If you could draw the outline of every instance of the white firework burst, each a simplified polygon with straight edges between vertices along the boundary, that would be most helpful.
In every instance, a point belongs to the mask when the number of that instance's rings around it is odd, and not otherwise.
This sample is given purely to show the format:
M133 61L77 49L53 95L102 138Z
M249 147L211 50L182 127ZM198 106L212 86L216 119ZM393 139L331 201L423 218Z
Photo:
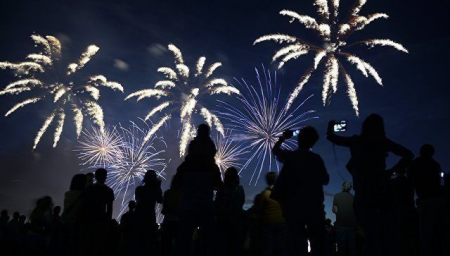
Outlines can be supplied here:
M231 95L240 93L237 89L229 85L224 79L212 77L216 69L222 65L219 61L204 69L206 58L201 56L197 62L195 72L191 72L188 66L185 65L181 51L171 43L167 48L175 55L175 69L168 67L161 67L157 71L165 75L166 79L158 82L153 88L141 90L128 95L126 99L137 97L138 101L145 98L149 98L153 97L157 99L164 98L165 100L149 112L145 119L147 120L154 116L157 112L163 112L167 114L155 124L156 128L149 131L148 138L160 127L171 118L176 110L180 111L180 116L182 127L179 151L181 156L185 156L186 147L195 132L195 127L192 122L192 117L196 112L202 116L221 133L223 134L223 128L219 118L202 105L201 99L206 95L223 94Z
M244 159L244 155L249 152L244 148L236 141L232 141L232 132L233 131L229 130L225 132L225 136L223 136L218 132L214 141L216 145L217 151L215 157L215 161L219 168L223 177L226 170L231 167L235 167L238 171L242 168Z
M24 101L18 103L7 112L6 117L22 107L42 101L46 99L53 103L54 109L48 117L39 131L34 141L33 150L36 148L41 138L54 120L57 124L55 129L53 146L56 147L63 130L65 118L68 112L72 112L74 117L73 120L76 126L77 138L81 135L84 116L89 116L99 127L102 133L104 128L103 115L103 111L101 107L97 102L100 96L100 92L98 88L102 86L123 92L123 87L118 83L109 81L102 75L93 76L80 84L75 83L74 77L78 70L82 69L98 51L99 47L91 45L87 48L78 61L67 65L67 71L59 72L61 64L61 43L56 37L48 36L32 35L31 37L37 47L42 47L41 52L29 54L26 61L18 63L0 62L0 69L10 69L14 71L16 75L16 80L5 87L0 93L0 95L4 95L8 94L12 95L21 94L27 92L35 94Z
M256 185L263 171L270 171L279 170L279 165L273 158L271 151L279 136L288 129L297 130L304 126L309 120L318 118L313 110L302 112L302 107L313 95L309 96L301 103L291 108L288 108L289 100L283 103L281 99L281 88L277 84L277 76L275 71L273 77L268 70L267 73L263 66L263 77L259 74L258 69L255 69L257 77L258 85L256 86L249 85L243 78L239 80L235 78L236 81L245 92L237 99L242 103L242 107L238 107L234 104L221 101L221 107L225 110L219 115L230 123L229 127L233 129L233 140L247 143L245 150L250 152L250 156L242 167L241 172L247 168L253 162L256 167L252 166L253 172L249 184L253 183ZM287 141L286 147L290 149L296 145L294 141ZM294 101L290 103L294 106Z
M378 84L383 85L382 80L377 72L371 65L360 58L348 52L353 45L365 45L372 49L375 46L389 46L408 54L408 50L400 44L387 39L370 39L351 44L346 43L349 37L355 32L362 30L368 25L374 21L380 19L387 19L388 15L381 13L377 13L365 16L359 14L367 0L357 0L350 12L349 18L341 22L339 12L340 0L314 0L314 4L320 17L320 21L312 17L300 14L290 10L283 10L279 13L290 18L290 23L297 22L303 25L308 29L312 30L321 38L321 44L317 45L291 35L279 34L266 35L257 39L254 44L270 40L278 43L288 44L275 53L272 61L279 61L279 69L289 61L300 57L306 55L311 52L315 53L314 63L311 68L307 70L290 96L288 108L321 63L325 64L325 70L323 82L322 96L323 104L329 103L330 96L337 91L339 75L341 76L348 87L347 92L356 115L359 116L359 111L358 100L355 88L351 78L346 71L341 61L343 60L348 62L355 66L365 77L372 76Z

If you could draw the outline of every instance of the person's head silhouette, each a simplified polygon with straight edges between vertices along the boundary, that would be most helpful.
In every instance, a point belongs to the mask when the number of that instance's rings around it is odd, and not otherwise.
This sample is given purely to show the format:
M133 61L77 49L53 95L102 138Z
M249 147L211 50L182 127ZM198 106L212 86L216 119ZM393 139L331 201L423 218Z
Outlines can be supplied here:
M313 127L309 126L306 126L300 130L300 132L298 136L298 147L302 149L311 149L315 144L318 141L319 137L317 130Z
M362 127L361 135L365 137L379 138L385 136L385 127L383 118L380 115L376 114L370 114L364 121Z
M435 148L430 144L425 144L421 147L420 152L420 156L422 157L431 158L433 157L435 152Z
M225 186L239 186L240 182L240 178L237 169L233 167L229 167L225 172L224 177L224 182Z
M151 186L155 186L159 184L159 183L156 172L153 170L148 170L145 174L143 179L142 181L143 185Z
M342 185L342 191L345 192L350 192L352 188L352 186L351 182L345 181L344 181Z
M95 171L95 178L97 182L97 183L102 184L104 184L106 180L107 176L107 172L106 169L100 168Z
M270 187L274 186L277 178L277 173L275 172L268 172L266 175L266 181L269 187Z
M210 129L209 125L205 124L201 124L198 126L197 133L197 137L202 138L206 138L210 136Z
M61 211L61 207L59 206L55 206L53 209L53 214L57 216L59 216Z
M23 224L24 224L26 220L26 216L25 215L21 215L19 218L19 221Z
M13 219L15 220L19 220L20 214L19 212L14 212L13 215Z
M132 201L129 201L128 206L130 212L133 212L135 210L136 206L136 202L134 200L130 200Z
M81 191L85 188L87 179L87 176L84 174L77 174L73 176L70 186L70 191Z

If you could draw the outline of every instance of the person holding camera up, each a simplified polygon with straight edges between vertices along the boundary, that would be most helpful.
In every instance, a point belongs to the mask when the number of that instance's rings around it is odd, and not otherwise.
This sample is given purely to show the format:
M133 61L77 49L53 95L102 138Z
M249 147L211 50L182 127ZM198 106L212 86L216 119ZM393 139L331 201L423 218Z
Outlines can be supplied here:
M325 255L325 239L326 235L325 224L324 197L323 186L329 184L329 176L323 161L321 157L317 154L312 152L311 149L320 138L315 128L307 126L301 129L298 136L298 149L293 151L282 149L281 146L284 141L294 136L292 131L285 131L273 148L272 152L276 156L277 160L283 163L283 167L271 193L271 198L277 201L282 205L283 213L287 223L289 231L289 247L290 255L302 256L308 254L308 237L310 242L312 255Z
M327 135L327 139L331 142L339 146L349 147L351 154L351 158L346 166L353 178L354 189L355 193L354 200L354 207L356 216L359 223L363 229L365 240L364 255L368 256L391 255L401 255L398 251L401 245L399 245L398 232L396 228L394 207L395 201L392 190L389 185L391 176L395 172L404 170L412 160L414 156L411 151L387 138L385 132L384 121L382 117L376 114L370 114L363 123L361 134L350 137L340 136L335 134L335 121L330 121L328 126ZM393 168L386 170L386 160L389 152L402 158L399 161Z

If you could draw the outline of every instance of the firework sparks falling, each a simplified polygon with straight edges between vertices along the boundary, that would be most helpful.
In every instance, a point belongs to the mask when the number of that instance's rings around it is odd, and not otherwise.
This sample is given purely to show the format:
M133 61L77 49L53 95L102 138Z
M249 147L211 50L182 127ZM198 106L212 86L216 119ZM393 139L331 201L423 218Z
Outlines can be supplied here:
M241 145L231 139L232 137L232 131L227 131L223 137L219 132L215 138L215 143L217 148L217 152L215 156L215 161L219 168L221 172L223 179L224 172L230 167L234 167L239 170L243 167L244 156L248 151L244 149Z
M320 45L315 45L295 36L279 34L265 35L255 40L254 44L266 41L273 41L280 44L288 44L274 54L272 61L279 61L279 68L283 67L288 61L296 59L311 52L315 53L314 65L310 68L300 80L297 86L291 94L286 108L290 108L292 103L304 86L321 63L324 63L325 69L323 82L322 97L324 106L328 104L331 95L337 92L338 79L340 75L347 85L348 97L349 97L356 115L359 116L359 109L355 86L350 76L345 69L341 62L343 60L348 62L355 66L365 77L372 76L378 84L382 85L382 79L374 68L366 62L347 52L351 47L357 45L364 45L370 48L377 46L389 46L399 51L408 53L407 49L401 45L388 39L370 39L351 44L347 43L349 36L355 32L362 30L368 25L374 21L380 19L387 19L388 15L381 13L376 13L371 15L365 16L360 15L361 10L368 0L357 0L350 12L349 18L340 24L339 12L340 0L314 0L314 4L321 19L319 21L312 17L304 15L288 10L281 10L280 15L290 17L290 24L296 21L303 25L307 28L316 32L322 41Z
M263 171L268 171L279 170L278 164L273 158L271 151L278 138L287 129L295 130L299 129L309 120L317 118L314 110L309 110L305 112L301 112L301 108L312 96L312 95L305 99L301 104L295 105L291 101L292 107L288 108L289 101L283 103L280 97L281 89L277 85L277 76L275 71L273 78L268 70L267 73L263 66L263 77L255 68L259 87L250 85L243 79L239 80L235 79L241 88L245 89L245 93L238 97L243 107L239 108L227 102L221 102L225 111L221 112L221 117L229 122L234 133L233 140L242 141L246 141L250 144L244 149L250 152L250 156L242 168L241 171L248 167L253 161L256 165L249 183L256 185ZM291 148L296 144L292 141L287 141L286 147Z
M214 63L205 69L206 57L200 57L193 72L185 64L181 50L171 43L167 48L174 54L175 60L175 69L168 67L161 67L157 70L166 77L166 80L162 80L156 83L154 88L146 89L135 92L127 96L126 100L136 96L138 101L147 98L165 99L164 101L150 111L145 118L147 120L153 116L158 112L164 112L165 114L155 125L155 127L149 130L149 137L174 115L177 109L180 113L180 119L182 126L179 150L180 156L184 156L187 145L195 132L195 126L193 125L192 118L194 114L198 114L204 117L208 123L215 126L217 130L223 135L224 131L220 119L200 103L205 95L224 94L239 94L239 90L229 85L224 79L212 77L216 69L223 65L219 62Z
M37 147L42 137L54 120L56 123L53 147L56 147L63 131L67 110L71 110L74 115L73 121L76 127L77 136L80 136L83 124L84 115L90 116L103 132L104 127L103 116L103 111L101 107L97 102L100 97L100 90L97 88L101 86L123 92L123 87L118 83L109 81L102 75L98 75L91 77L85 82L80 85L73 83L74 74L85 66L99 50L99 47L91 44L82 55L77 63L71 63L67 66L68 72L61 74L57 71L60 70L59 65L63 65L60 60L61 56L61 44L59 40L52 36L43 37L39 35L31 35L36 47L43 47L41 52L29 54L26 61L18 63L0 62L0 69L10 69L15 71L17 80L7 85L0 93L1 96L7 94L14 95L29 92L33 92L39 96L33 96L24 101L18 103L9 110L5 116L8 116L17 110L25 106L39 102L47 98L52 101L54 105L54 109L51 114L47 117L42 127L37 134L34 141L33 150Z

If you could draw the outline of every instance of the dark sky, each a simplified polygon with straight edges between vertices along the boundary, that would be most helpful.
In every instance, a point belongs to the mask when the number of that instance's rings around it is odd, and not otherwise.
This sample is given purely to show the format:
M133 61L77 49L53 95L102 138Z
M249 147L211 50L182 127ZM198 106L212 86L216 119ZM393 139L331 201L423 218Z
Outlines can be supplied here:
M192 66L198 57L204 55L211 61L220 61L225 65L216 73L231 82L233 77L255 80L254 67L264 64L268 67L272 56L279 46L273 43L264 43L253 47L252 42L259 36L276 32L292 34L317 43L317 38L297 23L291 24L277 13L285 8L316 17L315 10L310 0L260 0L132 1L5 1L0 11L0 60L20 61L34 49L29 36L33 33L56 36L62 40L64 58L74 60L90 44L97 44L101 50L86 67L87 74L103 74L110 80L120 82L125 88L125 94L151 86L162 77L156 71L159 66L171 65L174 57L163 48L172 42L183 51L186 61ZM428 1L370 0L363 9L362 14L386 12L391 19L377 21L363 31L356 33L349 41L370 38L388 38L403 44L411 53L406 54L387 48L356 48L353 52L372 64L384 79L384 88L377 85L373 79L364 77L353 69L349 69L355 83L360 103L361 118L356 118L346 96L343 83L329 106L323 107L321 103L321 77L318 72L306 86L303 95L316 94L306 107L316 109L319 120L311 122L323 136L329 119L349 120L349 134L359 133L361 122L369 113L380 113L385 119L388 137L416 152L423 143L433 143L437 149L436 157L446 171L450 166L450 160L446 154L450 138L450 92L448 79L450 50L449 13L449 0ZM73 150L77 144L73 126L68 121L58 147L53 150L50 132L44 136L38 150L31 152L34 137L50 110L45 104L37 104L32 107L27 107L6 118L0 118L0 209L18 210L28 214L35 199L44 195L52 196L56 204L62 204L63 194L68 188L72 175L80 171L79 163ZM103 90L100 103L105 109L105 123L115 125L137 120L148 112L150 102L123 101L124 95ZM324 157L332 181L325 189L328 195L339 192L342 180L337 173L341 173L346 179L350 178L345 169L349 154L347 150L336 148L337 162L334 158L332 145L322 137L314 150ZM311 55L287 64L278 75L285 94L292 90L312 60ZM167 158L173 158L167 172L172 173L178 162L176 141L168 139ZM1 96L0 111L4 114L21 97L15 96ZM15 79L9 71L0 71L0 84L2 88ZM249 200L265 186L261 181L257 187L245 187ZM176 124L172 121L172 130L163 130L166 138L176 133ZM120 60L128 64L128 69L118 68L114 60ZM354 0L342 0L342 8L346 9ZM243 174L243 183L247 184L251 169ZM327 195L326 206L329 213L331 197ZM388 160L391 165L396 159L392 156ZM209 107L215 108L213 101Z

